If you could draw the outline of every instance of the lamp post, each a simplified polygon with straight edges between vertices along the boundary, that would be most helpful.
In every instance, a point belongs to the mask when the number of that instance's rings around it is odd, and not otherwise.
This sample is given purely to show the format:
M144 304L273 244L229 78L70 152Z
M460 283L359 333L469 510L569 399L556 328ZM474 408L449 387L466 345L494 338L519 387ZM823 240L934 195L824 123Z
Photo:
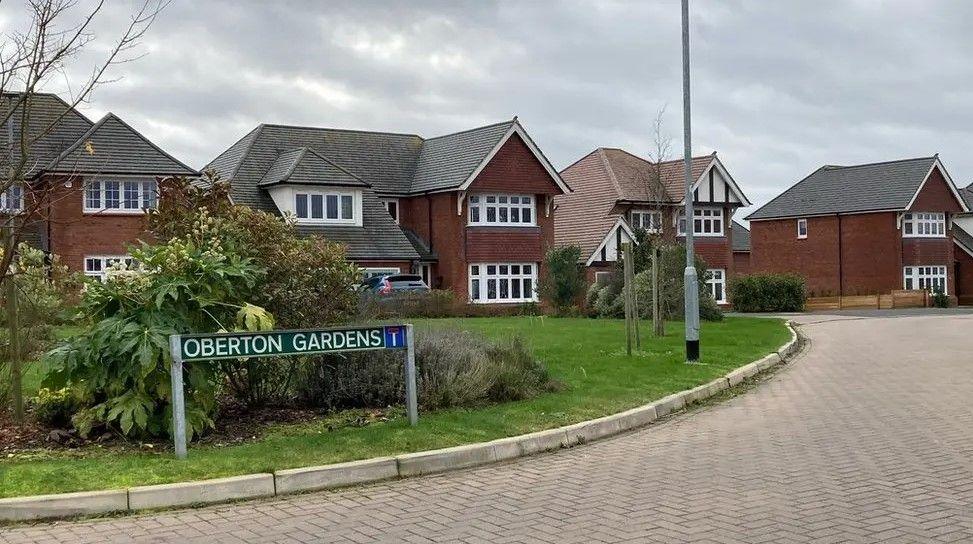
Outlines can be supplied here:
M684 273L685 319L686 363L696 363L699 359L699 300L697 274L694 264L694 242L693 238L694 224L692 187L693 181L691 173L692 167L690 96L689 26L689 7L688 0L682 0L682 41L684 141L685 211L686 267Z

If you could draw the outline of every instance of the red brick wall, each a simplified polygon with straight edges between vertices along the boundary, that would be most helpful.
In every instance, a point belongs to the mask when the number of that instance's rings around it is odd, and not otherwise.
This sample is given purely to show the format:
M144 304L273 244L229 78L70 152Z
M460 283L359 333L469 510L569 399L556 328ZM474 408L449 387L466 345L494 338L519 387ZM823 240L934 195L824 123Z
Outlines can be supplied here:
M941 212L957 213L963 211L955 197L952 193L942 173L936 168L931 172L918 196L910 209L914 211Z
M478 262L500 262L509 261L510 255L516 255L524 262L539 262L543 260L546 249L542 232L542 227L523 227L515 229L499 227L468 227L466 234L466 260L471 263Z
M803 276L807 281L809 293L819 296L838 294L838 266L837 217L808 217L808 238L797 240L796 219L788 219L750 222L751 238L751 273L794 273Z
M83 213L83 182L79 179L72 180L72 188L64 188L65 177L52 180L53 185L48 197L49 215L50 251L61 256L63 263L73 270L83 270L83 260L85 256L106 255L122 255L128 253L126 246L140 239L147 240L144 214L131 215L89 214Z
M531 194L543 194L554 195L562 192L553 181L545 169L518 135L514 134L500 149L480 173L471 185L468 191L493 191L516 192Z
M973 258L967 252L962 249L954 247L955 262L958 263L959 275L955 280L956 294L959 298L960 304L973 305Z
M735 276L743 276L751 274L751 267L750 260L751 256L750 252L744 252L733 252L733 267Z
M902 274L900 233L897 227L896 214L892 212L841 216L841 230L842 270L843 284L840 291L845 295L887 293L895 289L902 289L903 283Z

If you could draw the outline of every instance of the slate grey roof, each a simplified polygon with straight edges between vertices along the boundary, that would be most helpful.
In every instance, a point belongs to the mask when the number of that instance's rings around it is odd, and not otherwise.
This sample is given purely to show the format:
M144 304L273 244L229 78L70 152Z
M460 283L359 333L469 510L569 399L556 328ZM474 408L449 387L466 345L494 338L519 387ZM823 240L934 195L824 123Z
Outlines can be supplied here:
M19 136L25 108L23 103L16 103L22 99L28 101L26 109L29 126L28 133L33 139L48 131L31 147L26 178L31 179L47 172L138 174L165 175L198 175L196 171L169 155L115 115L109 113L95 124L54 94L35 94L25 97L18 93L9 93L2 96L6 112L16 104L16 110L10 118L10 125L0 128L0 149L13 151L5 160L20 160L19 145L8 147L10 135Z
M277 183L315 183L323 185L352 185L354 179L364 190L366 204L374 199L375 211L365 210L366 230L379 228L372 237L348 232L354 227L302 227L302 231L319 233L348 244L349 258L359 258L363 255L385 258L434 259L434 255L417 235L412 233L412 240L394 223L377 199L378 195L402 196L430 191L455 189L462 185L517 122L512 120L429 139L410 134L263 124L254 129L209 163L204 169L214 169L223 179L230 179L233 202L275 213L280 213L264 187ZM384 255L373 255L380 247L387 249Z
M973 234L968 232L958 225L954 224L953 233L954 239L968 249L973 251Z
M108 113L40 171L45 172L119 174L158 175L174 175L195 176L199 173L168 154L114 114Z
M370 187L369 184L306 147L302 147L292 151L281 153L259 183L261 187L282 183L313 185Z
M973 210L973 183L972 183L966 187L959 190L961 197L966 201L967 207Z
M750 239L750 231L743 225L735 220L732 220L732 250L735 252L745 252L751 250Z
M898 210L905 209L919 188L938 156L926 157L852 166L823 166L747 217L754 220L824 214L847 213L883 210Z
M404 227L400 227L423 261L433 261L438 260L438 254L430 248L426 241L421 238L417 233L410 229Z
M513 125L515 121L511 120L465 131L424 140L411 186L411 192L420 192L460 186L470 176Z
M390 259L417 260L421 257L372 191L363 190L363 226L300 225L297 228L300 233L318 235L328 240L345 244L348 258L357 260L376 259Z

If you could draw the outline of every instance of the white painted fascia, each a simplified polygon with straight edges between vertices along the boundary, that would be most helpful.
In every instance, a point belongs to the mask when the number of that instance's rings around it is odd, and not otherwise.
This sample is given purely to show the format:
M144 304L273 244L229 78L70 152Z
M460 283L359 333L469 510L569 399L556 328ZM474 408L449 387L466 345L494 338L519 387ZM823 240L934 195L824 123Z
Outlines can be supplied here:
M453 190L466 191L476 178L493 158L507 141L516 133L521 138L555 183L564 193L571 193L571 190L521 126L519 121L515 120L509 129L466 180L457 188L448 190Z
M932 171L938 167L944 178L952 194L959 204L964 212L969 212L971 211L960 194L953 180L938 157L937 156L919 187L914 194L905 208L905 210L910 210L914 204L925 185L931 175Z
M693 194L695 191L706 178L711 169L716 168L723 178L728 182L730 187L734 194L740 202L742 207L747 207L753 205L739 187L717 156L712 156L711 162L703 171L693 184L689 194ZM684 206L686 199L684 195L684 199L677 205Z
M606 246L608 242L612 240L617 229L622 228L631 241L636 244L638 243L634 232L622 216L619 218L590 256L586 262L585 266L590 266L596 259L602 248Z

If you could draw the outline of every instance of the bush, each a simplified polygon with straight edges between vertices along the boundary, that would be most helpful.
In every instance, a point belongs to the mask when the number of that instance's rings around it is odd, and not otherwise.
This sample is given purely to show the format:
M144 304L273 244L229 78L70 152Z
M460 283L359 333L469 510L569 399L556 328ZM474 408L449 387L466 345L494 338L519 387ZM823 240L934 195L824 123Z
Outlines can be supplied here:
M93 323L92 327L45 355L45 365L49 370L43 384L50 388L73 387L84 406L72 419L80 434L85 436L96 426L106 425L117 428L124 434L158 436L166 433L171 423L169 412L171 404L169 334L193 332L212 332L235 327L250 330L272 328L273 320L264 310L247 302L263 271L221 242L222 222L201 209L191 235L153 246L145 245L131 250L132 256L142 266L137 270L127 270L119 264L105 283L93 282L86 285L81 304L82 313ZM188 436L197 435L212 425L218 383L216 366L208 363L186 365L185 380Z
M670 244L660 247L659 278L660 295L659 300L660 313L663 320L682 320L685 312L684 292L685 248L678 244ZM621 271L622 263L618 262L618 270L604 284L592 284L587 295L589 314L595 317L624 318L624 277ZM696 267L699 272L698 283L700 318L709 321L718 321L723 319L722 311L713 299L706 283L706 264L697 256ZM651 263L648 268L636 274L634 280L636 296L640 318L652 319L652 298Z
M385 319L414 317L419 318L438 318L455 316L461 312L454 293L448 290L431 290L426 292L417 291L397 293L383 296L372 293L362 293L359 305L359 315L365 319Z
M949 308L951 304L949 296L945 293L941 287L936 287L933 293L932 300L934 307L939 308Z
M545 368L535 360L522 341L515 339L507 343L494 343L470 332L450 329L434 329L417 332L415 348L419 404L425 409L471 406L529 398L552 388L552 382ZM298 398L303 405L329 409L370 408L401 404L404 398L403 353L390 351L373 351L314 357L298 383Z
M541 297L550 304L556 315L562 315L570 313L570 309L576 305L585 287L584 273L580 264L581 258L581 248L576 245L550 249L545 256L545 272L540 281L539 290Z
M38 395L31 400L36 418L42 423L50 427L63 428L70 425L72 417L80 407L78 401L69 388L64 388L53 390L46 388L42 388L38 391Z
M755 274L734 279L731 283L730 290L735 310L742 312L796 312L804 310L806 298L806 283L803 277L791 274Z

